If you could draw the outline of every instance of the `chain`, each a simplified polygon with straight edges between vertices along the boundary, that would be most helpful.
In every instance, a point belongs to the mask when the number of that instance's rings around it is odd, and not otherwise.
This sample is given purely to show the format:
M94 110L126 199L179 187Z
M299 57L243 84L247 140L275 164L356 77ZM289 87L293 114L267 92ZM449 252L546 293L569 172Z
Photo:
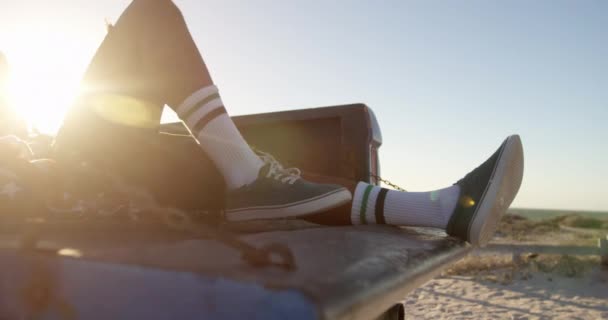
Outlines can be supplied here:
M384 183L386 185L394 189L399 191L406 192L406 190L405 189L390 181L382 178L372 173L371 176L373 178L380 182Z
M398 191L407 192L405 189L390 181L382 178L379 176L372 173L371 172L371 177ZM250 144L250 148L259 156L266 154L266 153L260 150L254 146Z

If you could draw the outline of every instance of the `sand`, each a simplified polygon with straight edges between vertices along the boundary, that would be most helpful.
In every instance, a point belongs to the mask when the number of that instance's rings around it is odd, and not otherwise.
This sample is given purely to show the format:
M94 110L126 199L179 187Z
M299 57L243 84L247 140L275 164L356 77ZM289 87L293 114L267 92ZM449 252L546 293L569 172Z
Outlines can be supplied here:
M447 268L441 277L436 278L408 295L404 300L406 319L585 319L608 319L608 267L601 269L599 256L555 254L541 254L526 250L526 245L575 246L597 247L597 238L606 236L608 229L594 230L573 228L574 222L587 222L584 217L573 215L557 217L543 220L531 220L515 215L506 215L502 219L498 234L493 242L497 244L506 244L519 246L518 253L512 252L497 253L488 248L476 250L466 257Z
M473 276L448 276L436 278L410 294L405 300L406 319L581 319L608 319L608 271L597 268L582 277L572 278L554 274L539 272L534 272L526 275L525 280L517 276L507 281L491 281Z

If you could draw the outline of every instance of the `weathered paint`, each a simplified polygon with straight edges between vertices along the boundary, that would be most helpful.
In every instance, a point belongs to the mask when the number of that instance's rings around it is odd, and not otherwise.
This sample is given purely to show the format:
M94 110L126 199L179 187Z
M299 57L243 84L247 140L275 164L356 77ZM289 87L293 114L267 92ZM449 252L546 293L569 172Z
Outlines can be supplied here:
M42 256L13 252L1 252L2 270L0 278L0 319L169 319L317 319L317 313L314 305L302 294L294 290L269 289L253 282L239 282L226 278L206 276L182 272L176 272L126 265L93 262L67 258Z
M244 316L255 319L372 319L377 317L414 289L438 273L442 268L466 254L471 247L436 230L371 226L323 227L286 231L274 231L245 235L241 238L257 248L273 243L285 244L292 251L296 267L293 271L275 267L255 268L243 261L240 252L220 242L207 239L167 240L154 233L151 237L117 231L111 235L105 230L73 230L69 232L50 231L40 236L39 248L46 247L46 254L39 249L30 249L29 253L15 246L15 238L0 241L0 263L0 298L8 297L0 302L0 319L10 310L10 320L33 306L54 312L55 318L48 316L43 319L68 319L72 313L76 319L120 318L183 319L197 318L230 319ZM30 301L30 307L26 309L25 300Z

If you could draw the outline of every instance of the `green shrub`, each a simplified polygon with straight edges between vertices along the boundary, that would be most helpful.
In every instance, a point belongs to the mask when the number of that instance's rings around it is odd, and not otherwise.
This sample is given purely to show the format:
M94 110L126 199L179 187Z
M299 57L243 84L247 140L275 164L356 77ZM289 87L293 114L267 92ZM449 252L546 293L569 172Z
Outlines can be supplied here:
M560 222L561 225L571 227L577 228L594 229L604 229L604 228L608 229L608 219L602 219L587 217L576 215L571 215L567 216L561 217Z

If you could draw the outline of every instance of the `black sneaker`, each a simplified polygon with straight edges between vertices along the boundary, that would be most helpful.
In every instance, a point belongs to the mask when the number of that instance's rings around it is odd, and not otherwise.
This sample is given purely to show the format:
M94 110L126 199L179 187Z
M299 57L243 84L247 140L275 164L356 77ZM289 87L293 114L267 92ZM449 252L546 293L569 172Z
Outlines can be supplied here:
M520 138L517 134L508 137L491 157L478 167L456 183L460 188L460 194L459 201L446 229L448 234L464 240L474 245L484 246L493 237L501 217L509 207L518 192L522 180L524 163L523 156L523 150Z
M261 170L257 180L250 184L228 193L225 214L228 221L236 221L285 218L305 216L331 209L349 202L352 196L349 190L343 186L313 183L306 181L300 177L300 170L296 168L284 169L270 154L259 153L266 164Z

